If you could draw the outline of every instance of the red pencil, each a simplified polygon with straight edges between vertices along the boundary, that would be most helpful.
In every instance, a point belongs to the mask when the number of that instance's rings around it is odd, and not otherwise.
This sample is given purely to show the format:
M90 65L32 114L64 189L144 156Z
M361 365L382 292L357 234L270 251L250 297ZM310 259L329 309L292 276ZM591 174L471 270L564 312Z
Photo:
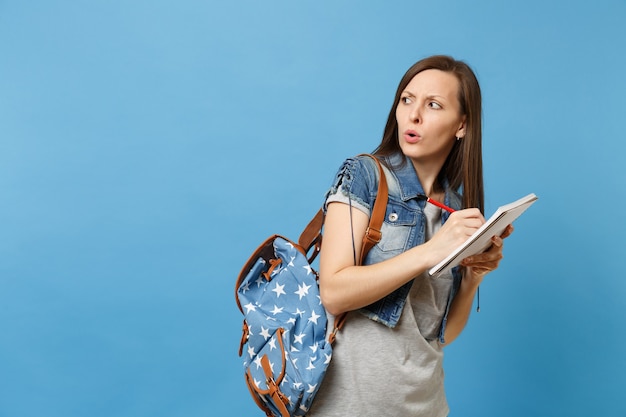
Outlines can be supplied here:
M455 210L441 203L430 198L427 198L427 202L428 202L436 206L445 210L450 213L453 213Z

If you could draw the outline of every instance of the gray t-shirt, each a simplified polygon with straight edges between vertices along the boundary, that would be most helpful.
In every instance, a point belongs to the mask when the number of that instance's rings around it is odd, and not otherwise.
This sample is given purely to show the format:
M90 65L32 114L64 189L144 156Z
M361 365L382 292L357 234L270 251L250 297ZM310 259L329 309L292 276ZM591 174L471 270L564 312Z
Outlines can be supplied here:
M372 417L410 417L425 416L432 417L447 416L449 411L444 389L443 352L437 337L452 285L452 274L431 278L426 271L415 280L397 326L393 329L371 320L357 312L350 312L343 328L337 335L333 348L333 357L322 385L307 417L345 417L349 416ZM441 209L427 204L424 211L427 221L426 239L430 238L441 227Z

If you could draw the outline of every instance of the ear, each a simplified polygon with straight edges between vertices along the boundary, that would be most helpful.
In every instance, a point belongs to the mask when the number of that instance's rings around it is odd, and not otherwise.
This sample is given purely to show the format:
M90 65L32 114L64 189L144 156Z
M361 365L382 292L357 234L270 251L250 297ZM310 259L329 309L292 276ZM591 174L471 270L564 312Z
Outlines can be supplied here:
M466 129L467 125L466 121L466 117L467 116L463 115L461 123L457 131L455 136L458 138L464 138L466 134Z

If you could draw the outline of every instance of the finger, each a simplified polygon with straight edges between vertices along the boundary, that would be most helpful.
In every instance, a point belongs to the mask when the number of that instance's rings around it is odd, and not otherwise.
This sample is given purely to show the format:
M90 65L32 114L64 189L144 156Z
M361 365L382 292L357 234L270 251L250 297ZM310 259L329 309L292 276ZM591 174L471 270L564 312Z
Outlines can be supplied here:
M475 219L481 222L483 224L485 220L482 214L479 209L473 208L469 208L471 209L467 209L459 210L451 214L450 218L469 219Z
M503 258L502 252L500 248L495 248L483 253L468 257L461 261L461 265L466 266L480 266L489 263L499 263Z
M502 248L503 244L503 238L498 236L493 236L492 239L492 246L488 249L491 250L495 247L496 248Z
M473 272L483 274L483 275L487 273L491 272L497 269L500 263L496 262L492 262L490 263L474 263L467 265L465 265L465 267L471 269Z
M503 239L511 235L514 230L514 228L512 224L509 224L504 231L500 236Z

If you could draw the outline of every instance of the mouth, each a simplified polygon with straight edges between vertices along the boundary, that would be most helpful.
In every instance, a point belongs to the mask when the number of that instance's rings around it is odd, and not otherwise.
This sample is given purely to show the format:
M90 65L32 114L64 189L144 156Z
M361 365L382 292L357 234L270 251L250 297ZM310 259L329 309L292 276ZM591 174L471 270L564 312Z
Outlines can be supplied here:
M404 133L404 139L409 143L417 143L421 138L421 137L416 131L412 130L406 130Z

